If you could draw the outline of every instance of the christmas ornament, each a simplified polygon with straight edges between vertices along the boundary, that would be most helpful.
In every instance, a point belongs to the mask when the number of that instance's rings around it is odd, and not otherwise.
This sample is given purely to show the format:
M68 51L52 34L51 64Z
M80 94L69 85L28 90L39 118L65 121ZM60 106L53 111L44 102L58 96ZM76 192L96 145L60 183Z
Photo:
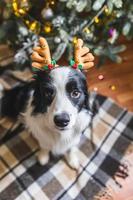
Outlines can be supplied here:
M103 80L104 78L104 76L102 74L98 76L98 78L99 80Z
M48 20L50 20L53 16L53 10L49 7L47 7L43 9L41 13L42 18Z
M25 16L29 10L30 8L30 4L28 0L13 0L12 3L12 7L15 15L19 17L21 16Z
M52 26L50 22L47 22L44 26L44 32L46 33L50 33L52 30Z
M59 44L61 42L61 38L57 36L54 38L54 42L57 44Z

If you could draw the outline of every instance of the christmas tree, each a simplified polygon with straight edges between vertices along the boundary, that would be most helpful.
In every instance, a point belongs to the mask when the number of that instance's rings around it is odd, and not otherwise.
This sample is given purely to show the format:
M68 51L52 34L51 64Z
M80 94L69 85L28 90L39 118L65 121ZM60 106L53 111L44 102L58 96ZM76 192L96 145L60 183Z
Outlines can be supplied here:
M53 59L59 60L63 54L69 61L73 56L73 43L76 43L77 38L82 38L87 46L89 47L94 54L100 56L99 64L103 63L106 58L108 58L116 62L120 63L122 60L118 54L125 49L125 45L118 45L117 42L119 36L124 35L127 39L131 39L133 35L133 5L132 0L94 0L45 0L47 1L41 0L0 0L0 42L8 44L15 51L14 62L19 66L24 66L27 62L30 67L30 56L33 46L37 45L39 35L40 36L44 36L47 40L53 52Z

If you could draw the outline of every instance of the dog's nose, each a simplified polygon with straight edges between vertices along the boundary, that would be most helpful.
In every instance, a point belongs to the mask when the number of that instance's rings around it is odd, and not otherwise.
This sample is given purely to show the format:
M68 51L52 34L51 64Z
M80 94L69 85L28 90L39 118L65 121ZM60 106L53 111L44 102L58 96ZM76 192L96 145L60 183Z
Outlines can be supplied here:
M55 115L54 120L54 121L56 125L56 126L61 127L65 127L69 124L70 120L70 118L68 114L66 113L61 113L63 114Z

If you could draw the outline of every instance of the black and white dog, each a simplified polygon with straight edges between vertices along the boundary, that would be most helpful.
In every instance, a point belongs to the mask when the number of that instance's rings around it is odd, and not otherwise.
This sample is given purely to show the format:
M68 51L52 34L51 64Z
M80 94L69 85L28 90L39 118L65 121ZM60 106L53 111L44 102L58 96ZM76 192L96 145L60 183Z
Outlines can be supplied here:
M2 113L9 116L21 114L23 117L25 125L37 140L40 146L40 150L38 154L38 159L41 165L45 165L49 160L49 152L51 152L55 155L60 155L64 154L67 161L72 168L78 169L79 163L77 152L77 145L79 144L80 138L83 132L88 128L91 117L90 115L89 100L89 92L88 94L86 79L84 75L81 71L75 70L69 67L57 67L50 71L49 73L45 71L41 71L37 72L36 80L29 84L30 85L19 86L10 91L7 91L4 96L2 102Z

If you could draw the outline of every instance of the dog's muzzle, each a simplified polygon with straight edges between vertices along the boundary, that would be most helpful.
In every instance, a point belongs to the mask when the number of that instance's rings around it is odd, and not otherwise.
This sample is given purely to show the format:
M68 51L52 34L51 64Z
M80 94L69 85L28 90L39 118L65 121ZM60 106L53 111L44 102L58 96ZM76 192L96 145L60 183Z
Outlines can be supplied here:
M68 114L66 113L60 113L62 114L55 115L54 118L54 122L57 127L61 127L62 128L66 127L69 123L70 122L70 118Z

